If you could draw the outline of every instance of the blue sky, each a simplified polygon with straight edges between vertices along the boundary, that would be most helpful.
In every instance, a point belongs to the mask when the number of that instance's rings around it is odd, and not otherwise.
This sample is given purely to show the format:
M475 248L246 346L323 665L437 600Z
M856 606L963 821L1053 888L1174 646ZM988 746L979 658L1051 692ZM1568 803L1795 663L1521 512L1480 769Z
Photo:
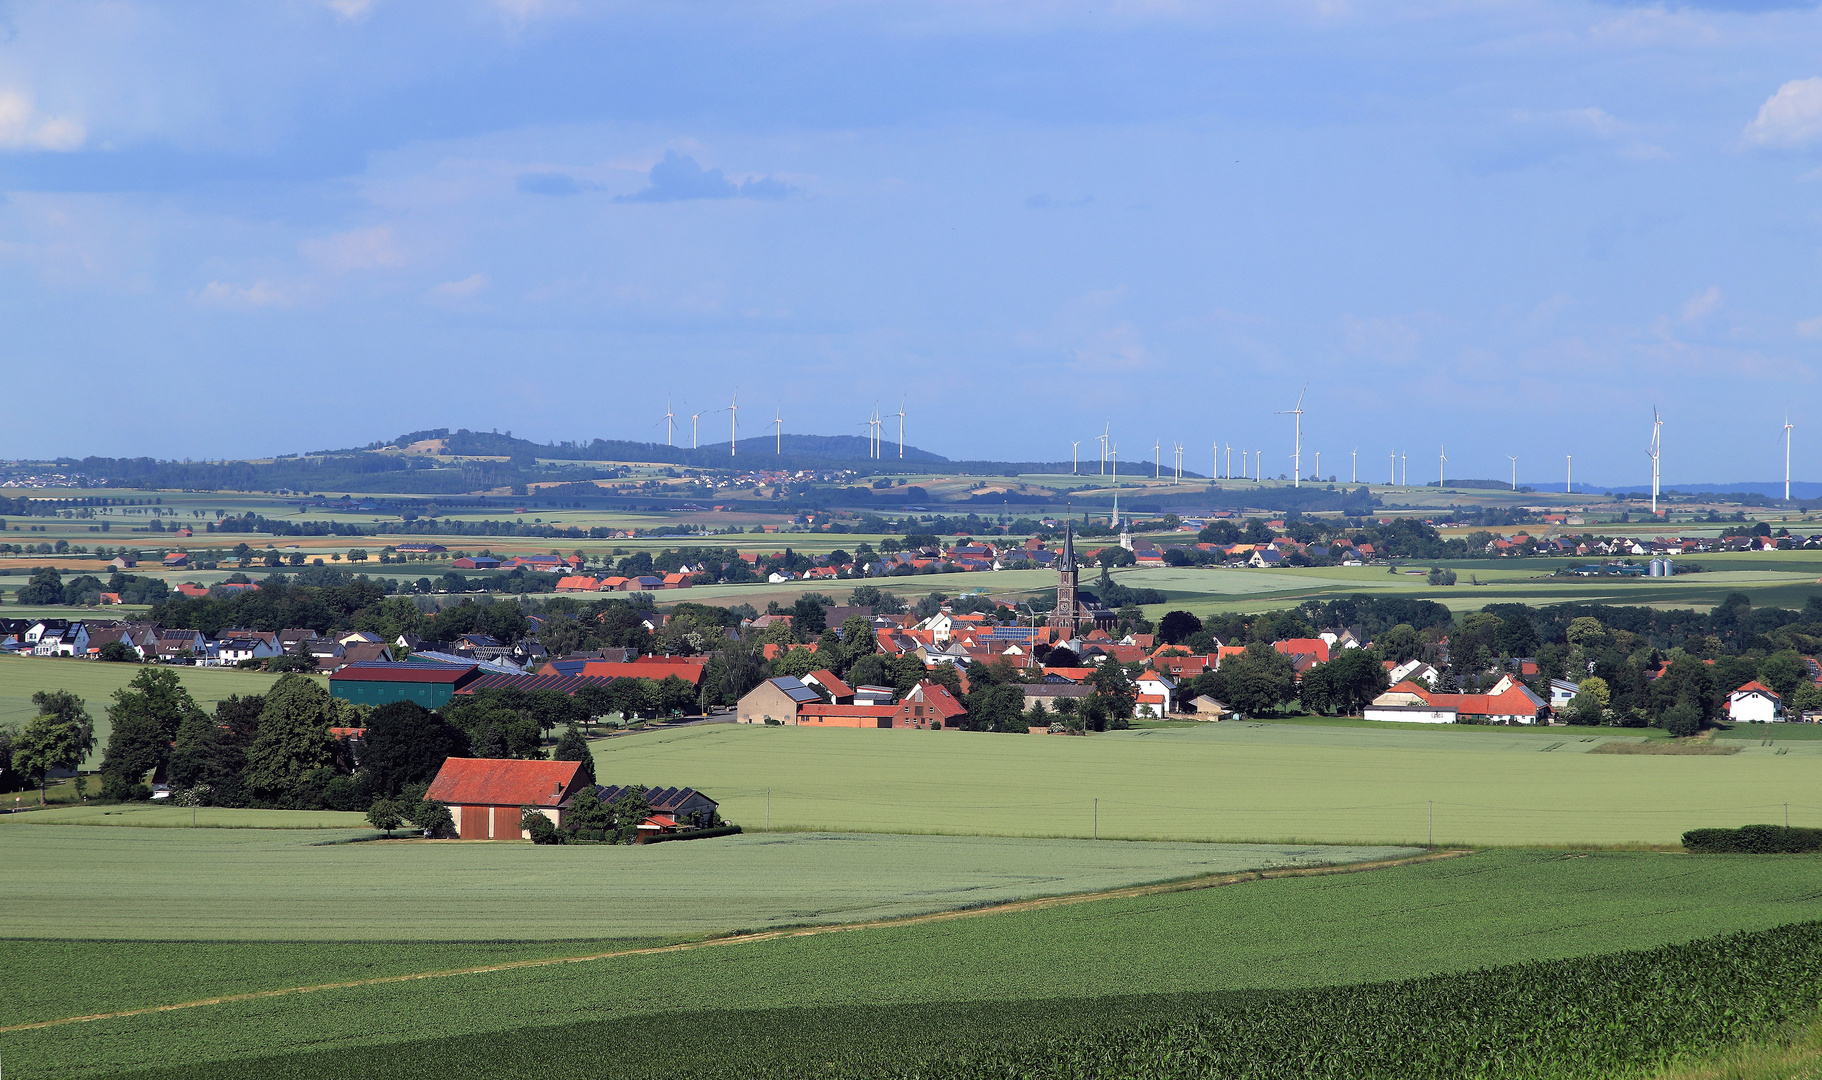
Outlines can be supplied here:
M0 457L98 453L208 458L345 446L428 426L496 428L538 438L658 437L667 393L681 414L722 408L737 388L747 434L781 409L787 431L859 434L868 411L907 409L909 440L950 456L1062 457L1110 423L1124 461L1179 441L1202 472L1212 443L1266 450L1267 473L1289 470L1290 408L1306 383L1306 449L1346 480L1350 450L1381 480L1391 449L1411 454L1411 480L1433 479L1441 444L1452 476L1506 476L1560 481L1566 453L1589 483L1643 483L1652 406L1664 413L1666 481L1768 480L1780 475L1784 411L1793 412L1798 478L1822 478L1822 425L1810 421L1822 335L1822 15L1811 3L1300 2L641 3L299 0L240 5L0 2Z

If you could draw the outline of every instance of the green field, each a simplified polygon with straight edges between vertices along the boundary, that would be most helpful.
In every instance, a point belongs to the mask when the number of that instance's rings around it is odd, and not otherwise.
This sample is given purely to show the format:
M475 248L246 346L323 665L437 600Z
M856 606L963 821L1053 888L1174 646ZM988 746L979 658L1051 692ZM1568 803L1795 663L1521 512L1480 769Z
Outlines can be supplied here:
M907 1003L1010 1002L1123 994L1320 986L1407 977L1525 960L1587 955L1783 924L1822 916L1814 858L1699 856L1637 852L1566 853L1492 852L1359 874L1263 881L1225 887L585 962L333 990L6 1034L6 1063L16 1076L93 1075L134 1066L201 1062L657 1014L704 1005L722 1010L890 1006ZM10 943L0 954L0 983L18 988L36 972L56 971L58 987L43 1002L15 993L5 999L6 1023L412 969L383 948L332 943L286 947L264 962L256 945L47 941ZM548 904L515 902L496 919L494 939L516 936L537 917L564 917ZM413 902L417 919L434 926L452 894L448 886ZM357 925L377 906L359 892L346 895L344 919ZM446 969L459 953L425 947L420 971ZM568 904L594 904L593 891L571 877ZM170 972L165 980L110 975L143 966ZM476 964L506 959L510 950L477 949ZM551 955L547 945L529 947L526 955ZM488 850L479 845L448 845L455 851Z
M225 829L342 830L367 828L365 814L357 812L313 811L215 807L184 808L163 802L110 804L89 802L81 805L55 806L4 819L7 824L27 825L92 826L169 829Z
M107 829L31 824L34 813L0 818L0 839L10 873L39 883L36 903L8 918L3 936L48 938L329 940L594 939L710 934L749 929L882 918L1250 869L1370 860L1413 854L1412 848L1280 848L929 836L797 834L739 836L647 846L590 845L539 847L530 844L414 841L323 844L319 834L277 829ZM123 878L135 882L129 895L112 887Z
M938 832L1038 836L1102 837L1320 843L1427 843L1433 810L1435 843L1483 845L1675 844L1688 828L1782 820L1787 801L1792 824L1822 825L1822 741L1753 745L1732 756L1628 756L1585 753L1612 735L1605 730L1225 723L1107 733L1091 738L719 725L597 743L597 774L606 782L687 784L714 794L725 817L744 824L780 828Z
M95 725L96 744L83 768L92 770L99 765L111 728L106 712L114 691L126 687L140 669L140 665L89 661L65 658L0 657L0 725L21 725L37 714L30 697L37 691L68 690L82 698ZM231 669L180 666L171 668L198 703L208 708L230 695L261 695L279 676Z

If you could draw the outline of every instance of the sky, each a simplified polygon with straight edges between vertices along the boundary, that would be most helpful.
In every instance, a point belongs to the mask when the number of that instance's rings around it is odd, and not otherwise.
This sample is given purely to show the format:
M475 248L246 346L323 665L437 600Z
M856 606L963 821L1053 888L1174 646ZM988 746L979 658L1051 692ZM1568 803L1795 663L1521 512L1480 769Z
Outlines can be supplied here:
M1652 409L1662 413L1665 483L1780 479L1787 410L1797 479L1822 479L1822 423L1812 420L1822 342L1822 9L1794 0L1662 4L1427 0L687 2L284 0L234 5L0 1L0 456L239 457L357 445L429 427L496 429L535 439L665 439L668 407L679 441L725 439L736 394L742 433L864 434L868 414L905 412L907 441L956 459L1096 459L1106 430L1124 464L1173 457L1206 474L1214 445L1260 452L1268 476L1291 469L1293 407L1303 395L1305 471L1385 481L1391 452L1407 453L1410 481L1488 476L1561 483L1568 454L1589 484L1648 483Z

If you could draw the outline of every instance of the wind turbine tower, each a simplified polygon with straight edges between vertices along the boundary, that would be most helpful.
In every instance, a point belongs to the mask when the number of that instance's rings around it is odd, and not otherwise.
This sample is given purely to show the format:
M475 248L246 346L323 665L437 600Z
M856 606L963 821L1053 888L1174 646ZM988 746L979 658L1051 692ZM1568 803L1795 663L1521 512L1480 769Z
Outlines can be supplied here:
M667 411L663 416L667 429L667 447L673 446L673 434L675 415L672 408L670 396L667 396Z
M1072 476L1077 474L1078 468L1079 446L1080 440L1072 441Z
M1511 486L1513 491L1516 492L1516 457L1511 455L1507 455L1512 464L1512 477Z
M1654 416L1651 439L1648 454L1652 462L1652 514L1656 516L1660 485L1661 430L1662 422L1657 410L1654 406Z
M1161 479L1161 440L1155 440L1154 445L1154 479Z
M1446 474L1446 448L1439 446L1439 493L1444 486L1444 478Z
M1301 446L1301 417L1303 413L1301 403L1307 391L1307 385L1301 393L1293 410L1278 411L1278 415L1290 414L1295 416L1295 425L1294 450L1293 457L1294 466L1293 487L1300 487L1301 464L1300 460Z
M737 416L738 408L736 391L731 398L730 413L730 457L737 456L736 444L737 440Z
M1358 483L1358 452L1357 448L1352 451L1352 462L1351 483Z
M692 449L699 449L698 428L698 421L703 412L698 412L691 415L692 425Z
M1791 469L1790 465L1791 455L1791 433L1793 425L1789 421L1787 414L1784 430L1786 443L1785 462L1784 499L1788 502L1791 497Z
M1321 472L1320 467L1320 451L1315 451L1315 458L1314 469L1317 479L1320 479Z
M781 443L782 423L780 410L775 410L775 453L781 457Z
M901 407L897 414L899 422L899 459L902 461L904 457L904 448L905 444L904 435L904 426L905 418L907 414L905 408L905 401L901 398Z

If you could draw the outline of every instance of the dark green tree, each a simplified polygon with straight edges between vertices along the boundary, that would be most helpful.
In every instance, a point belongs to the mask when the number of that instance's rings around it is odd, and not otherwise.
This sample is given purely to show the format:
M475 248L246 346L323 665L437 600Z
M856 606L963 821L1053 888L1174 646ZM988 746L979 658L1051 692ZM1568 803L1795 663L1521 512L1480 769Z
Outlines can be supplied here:
M1263 642L1252 642L1242 652L1223 661L1221 669L1226 696L1220 700L1242 713L1255 715L1272 712L1296 696L1296 674L1290 658Z
M183 789L208 788L206 803L214 805L239 805L245 801L244 773L246 762L246 744L225 728L218 717L212 717L198 709L188 714L180 725L170 759L169 776L174 787Z
M596 782L595 778L593 753L586 739L577 727L571 725L559 739L552 753L552 760L580 762L582 766L582 776L585 783L592 785Z
M334 760L334 741L329 731L332 706L328 693L312 679L298 675L282 675L264 697L257 735L248 751L247 782L255 798L282 804L296 800L304 791L307 776L316 770L330 768Z
M65 594L60 574L53 568L45 567L35 571L27 584L17 592L15 599L18 604L37 606L64 604Z
M1165 613L1158 623L1157 633L1159 638L1164 644L1175 645L1185 642L1203 629L1201 620L1191 613L1177 610Z
M104 796L122 799L144 780L145 775L166 762L183 719L197 708L173 669L149 666L138 672L127 687L116 690L107 712L112 728L101 766Z
M438 714L412 702L394 702L376 708L367 718L364 750L361 757L361 767L367 774L373 791L383 798L395 798L408 786L427 783L434 778L448 757L469 757L468 740L464 732Z
M1786 649L1772 653L1759 663L1757 674L1760 682L1770 687L1782 697L1787 698L1794 693L1798 685L1806 680L1808 673L1802 658L1795 650Z
M1662 725L1669 734L1681 738L1696 734L1702 727L1702 711L1691 701L1686 699L1679 701L1663 714Z
M33 699L40 711L12 741L10 766L24 776L34 779L40 784L40 802L45 802L49 772L56 769L76 769L94 746L92 724L80 699L66 691L40 692L34 694Z

